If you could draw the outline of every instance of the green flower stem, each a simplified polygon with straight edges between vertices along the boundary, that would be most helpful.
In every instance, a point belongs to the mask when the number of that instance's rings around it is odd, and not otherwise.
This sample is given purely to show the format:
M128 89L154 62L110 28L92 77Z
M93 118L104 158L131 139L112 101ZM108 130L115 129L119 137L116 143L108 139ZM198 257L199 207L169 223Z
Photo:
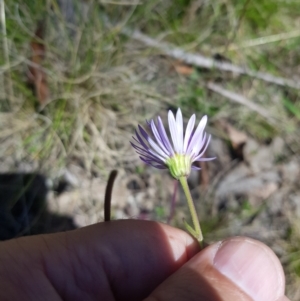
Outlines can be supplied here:
M186 224L186 226L189 231L200 243L202 246L203 237L199 221L191 194L188 186L187 179L184 175L183 177L180 177L179 180L181 184L185 194L192 218L194 229L189 229L191 228L190 226Z

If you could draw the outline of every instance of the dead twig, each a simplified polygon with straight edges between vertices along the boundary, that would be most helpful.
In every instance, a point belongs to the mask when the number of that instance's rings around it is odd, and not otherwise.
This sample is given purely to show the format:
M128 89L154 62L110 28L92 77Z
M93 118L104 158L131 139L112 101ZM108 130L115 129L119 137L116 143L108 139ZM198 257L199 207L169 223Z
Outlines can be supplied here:
M236 93L225 89L222 87L214 83L210 82L206 85L209 90L210 90L219 94L232 101L245 106L252 110L252 111L256 112L269 121L269 122L274 123L273 117L271 116L270 116L269 112L262 107L257 104L253 103L253 102L242 95Z
M184 63L199 67L210 69L215 69L232 72L237 74L241 74L256 78L270 83L297 89L300 89L300 83L296 81L290 79L279 77L273 76L272 74L260 72L253 71L247 68L232 64L228 62L223 61L223 62L197 54L189 53L178 47L176 47L167 43L161 42L141 33L140 31L136 30L132 31L125 27L121 29L122 33L132 38L141 42L150 47L158 49L164 54L179 60L183 61Z

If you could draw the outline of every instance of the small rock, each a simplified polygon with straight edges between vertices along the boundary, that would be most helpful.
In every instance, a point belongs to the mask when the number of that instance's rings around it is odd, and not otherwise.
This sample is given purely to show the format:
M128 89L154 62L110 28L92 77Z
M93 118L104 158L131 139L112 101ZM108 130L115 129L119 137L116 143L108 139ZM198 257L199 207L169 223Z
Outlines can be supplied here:
M255 206L260 204L262 200L266 199L276 191L279 187L280 177L277 171L271 171L254 175L251 172L248 167L244 164L240 164L228 174L217 189L216 196L223 199L230 195L234 195L237 197L243 195L247 196L251 204Z
M278 136L274 138L270 146L270 148L275 157L278 157L283 155L284 154L285 146L285 141L280 137Z
M70 185L74 187L78 187L79 183L78 179L75 174L70 171L71 170L66 169L63 176L64 180Z
M260 148L260 144L259 146L258 142L251 138L248 138L248 139L245 146L244 147L244 160L249 163L251 162L253 156L255 156Z
M243 163L241 163L229 172L224 178L217 189L216 195L220 194L221 195L225 193L232 184L235 185L235 183L243 178L247 177L247 176L251 175L251 172L249 168Z
M255 154L248 159L250 159L249 164L251 168L251 170L255 173L259 173L259 172L267 170L272 169L274 160L274 156L273 154L268 147L262 146L257 150L256 154Z
M216 157L219 164L220 162L221 166L228 166L229 162L230 164L231 158L229 152L228 147L224 141L218 138L213 137L210 142L208 150L208 157Z
M282 213L284 200L289 193L289 188L285 187L284 187L280 189L279 189L276 194L273 195L268 203L268 211L271 215L275 216Z
M294 159L291 160L291 161L283 165L282 165L281 169L282 173L283 181L287 181L289 183L295 183L299 182L300 172L300 168L298 160Z
M250 195L249 196L249 202L252 206L256 206L260 205L261 201L266 199L270 196L278 189L278 185L277 184L273 182L268 182L270 183L266 183L262 186L252 190Z

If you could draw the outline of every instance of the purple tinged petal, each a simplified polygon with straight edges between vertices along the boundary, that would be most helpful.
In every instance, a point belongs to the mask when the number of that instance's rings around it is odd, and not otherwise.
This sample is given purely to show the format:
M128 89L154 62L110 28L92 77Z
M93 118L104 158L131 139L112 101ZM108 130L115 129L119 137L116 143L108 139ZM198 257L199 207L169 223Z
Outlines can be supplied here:
M191 137L195 122L196 116L195 118L195 114L193 114L189 120L186 128L184 141L183 150L184 154L186 152L188 145L189 142Z
M172 147L168 137L165 130L163 123L160 117L158 116L157 120L158 122L158 130L160 134L161 139L162 137L162 142L163 142L165 146L168 150L171 156L174 155L174 151Z
M167 169L167 167L163 165L158 165L152 164L150 165L158 169Z
M140 159L147 164L148 164L154 167L158 166L162 167L166 167L164 165L160 164L157 163L152 161L146 160L142 160L143 158Z
M165 165L157 163L152 161L146 160L142 157L139 158L145 163L154 167L162 169L166 169L167 167Z
M195 150L197 147L198 142L199 144L199 139L201 139L202 141L203 132L207 122L207 116L204 116L200 121L196 130L188 146L188 148L186 152L187 154L191 154L193 150Z
M196 166L193 166L192 164L191 169L194 170L198 170L196 171L201 170L201 168Z
M142 147L135 145L131 140L130 143L134 149L135 148L137 151L139 149L143 151L145 151L145 150L141 148Z
M164 153L161 149L150 137L143 128L139 125L139 129L143 137L147 140L149 144L156 153L153 153L153 152L150 148L149 151L150 152L164 161L168 156Z
M147 160L142 157L140 157L141 160L147 164L159 169L166 169L167 167L165 165L161 164L155 164L151 161Z
M148 141L149 136L145 130L143 128L143 126L142 128L139 124L138 127L140 131L140 132L145 139L146 140Z
M165 164L163 163L165 162L160 159L156 157L155 158L152 154L144 153L146 152L137 151L137 155L138 154L149 160L151 160L161 164Z
M158 131L153 120L151 120L151 129L159 145L164 152L169 156L170 156L170 154L168 150L166 148Z
M156 165L151 165L154 167L158 169L167 169L167 167L163 165L162 166Z
M136 151L138 154L143 156L160 163L164 163L165 161L165 160L161 158L154 152L150 149L146 150L138 146L131 142L130 142L132 146L136 149Z
M130 142L132 146L133 147L137 150L142 151L148 153L149 153L149 149L144 149L141 147L137 145L130 141Z
M148 150L149 148L149 146L145 144L145 143L141 137L140 136L138 132L136 131L135 131L137 139L134 137L133 138L135 141L140 143L142 147L143 145L144 149Z
M165 161L155 155L151 154L153 153L148 153L144 151L138 150L136 150L136 153L148 159L149 160L155 161L155 162L159 163L164 164Z
M178 108L176 115L177 134L178 147L178 151L181 155L183 152L183 121L182 114L180 108Z
M179 144L177 138L177 127L175 119L173 114L170 110L168 113L168 116L169 128L171 135L171 137L172 139L175 152L178 153L179 151Z
M154 151L155 150L150 149L146 150L136 145L131 142L131 144L135 149L137 153L141 155L146 156L158 162L164 163L167 160L159 154Z
M151 164L153 161L142 156L139 156L139 157L144 163Z
M152 148L156 153L157 157L161 158L164 162L168 157L156 143L149 137L148 140L148 142Z
M148 159L141 156L140 155L140 159L145 163L149 165L150 165L154 164L152 162L154 161L148 160Z

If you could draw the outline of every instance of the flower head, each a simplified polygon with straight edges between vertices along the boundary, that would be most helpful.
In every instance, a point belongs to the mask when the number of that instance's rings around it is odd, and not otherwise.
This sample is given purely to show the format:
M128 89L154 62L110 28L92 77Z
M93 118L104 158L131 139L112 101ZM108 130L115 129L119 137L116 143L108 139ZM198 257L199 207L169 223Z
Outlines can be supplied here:
M135 131L136 137L133 137L135 143L131 142L132 146L136 149L136 152L140 155L140 159L146 163L156 168L163 169L168 169L173 177L177 179L183 177L187 177L190 173L191 169L199 170L201 168L191 165L195 162L200 161L209 161L216 158L202 158L208 146L210 139L210 135L207 135L204 131L207 121L207 116L202 117L195 131L194 128L196 118L194 113L189 120L184 134L182 113L179 107L175 117L171 111L168 112L168 122L171 139L169 139L161 119L158 115L156 124L153 119L147 122L153 138L139 125L138 127L139 131Z

